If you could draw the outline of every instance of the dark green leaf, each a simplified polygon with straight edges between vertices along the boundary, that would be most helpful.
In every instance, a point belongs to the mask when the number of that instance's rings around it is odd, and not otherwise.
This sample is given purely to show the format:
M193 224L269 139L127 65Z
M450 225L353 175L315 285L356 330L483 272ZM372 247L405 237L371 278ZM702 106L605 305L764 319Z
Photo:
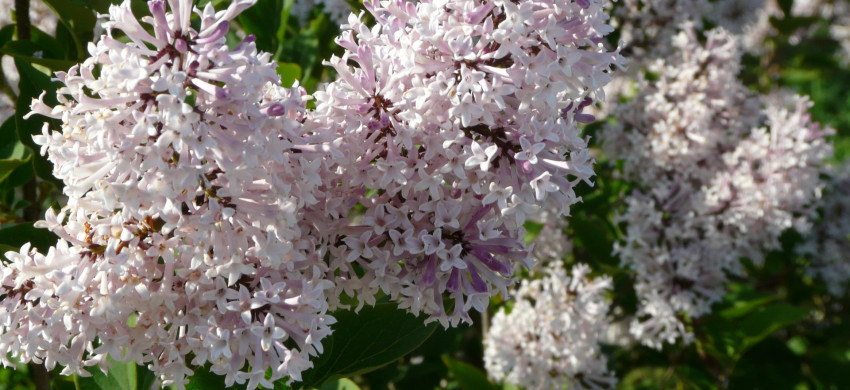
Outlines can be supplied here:
M275 53L278 47L277 30L269 26L280 26L281 11L283 7L283 0L259 0L256 4L241 13L237 18L246 33L256 35L256 45L259 50L271 53Z
M345 378L337 379L337 380L326 382L316 390L360 390L360 387L355 383L349 379Z
M302 385L307 388L319 385L330 380L361 374L381 367L413 351L429 337L437 327L436 323L424 325L423 320L396 308L395 304L384 303L371 307L366 307L358 313L350 311L338 311L333 314L338 322L333 325L334 333L323 341L326 351L313 361L314 367L302 374Z
M793 5L794 1L795 0L778 0L779 5L784 15L791 15L791 9Z
M801 365L798 357L793 354L782 341L776 338L770 338L756 345L748 351L744 355L735 367L729 381L729 389L742 389L752 390L761 389L768 390L795 389L797 384L802 380Z
M3 183L10 189L20 186L30 181L34 175L33 164L30 163L22 165L15 169L7 178ZM31 153L27 147L26 149L27 153Z
M0 53L8 55L25 61L32 64L36 64L44 66L52 70L66 70L76 64L76 62L62 59L58 59L51 56L44 55L44 53L37 45L32 42L26 41L12 41L7 43L0 49Z
M15 30L15 24L11 24L0 28L0 47L1 47L13 39L14 34Z
M104 374L98 367L91 367L87 369L92 375L91 377L79 377L77 380L77 386L78 390L137 390L137 386L136 371L137 367L134 361L124 363L115 361L110 359L112 366L108 369L108 374Z
M669 382L673 370L669 367L638 367L625 374L618 385L619 389L654 389L669 388Z
M302 76L301 67L297 64L294 63L278 62L277 71L281 78L281 86L288 87L292 86L295 81L300 80Z
M30 111L31 100L36 98L44 91L48 91L45 95L44 102L52 107L58 104L56 99L55 92L58 88L59 84L50 80L49 76L36 69L34 66L19 58L15 58L15 64L21 76L19 84L20 93L18 97L15 116L18 136L22 143L34 150L38 151L41 147L33 142L32 135L42 134L42 128L45 121L52 123L51 128L56 129L60 127L57 122L39 115L35 115L26 119L22 118ZM52 164L43 156L35 152L32 159L34 170L38 176L45 180L52 182L61 188L62 183L52 175Z
M92 41L94 37L93 34L96 21L95 12L89 8L68 0L44 0L44 3L50 7L56 14L59 18L60 22L66 26L73 36L77 53L86 53L85 48L86 43Z
M728 319L732 319L741 317L766 304L776 300L777 297L768 295L769 296L763 296L749 300L738 300L734 302L732 307L725 309L720 312L721 316Z
M29 161L29 156L25 159L0 159L0 182L6 180L19 166L23 165Z
M29 241L34 247L43 252L47 251L48 248L56 243L57 238L50 230L35 228L32 223L20 223L22 224L7 225L0 229L0 244L4 244L19 248Z
M24 158L28 155L28 151L24 145L19 142L16 127L15 117L11 117L4 122L0 127L0 158L5 159L19 159Z
M222 389L246 389L245 385L239 385L235 384L229 387L225 385L224 376L217 375L209 371L208 367L204 367L202 368L196 368L192 376L188 378L189 382L186 386L186 390L199 390Z
M5 253L10 251L15 252L17 252L21 249L18 247L5 244L0 244L0 258L4 261L8 261L8 258L6 258Z
M740 324L740 329L744 336L743 344L745 348L758 343L774 332L778 330L803 320L809 315L809 309L794 306L784 303L777 303L761 308L744 318Z
M850 389L850 363L844 358L825 353L818 353L812 357L810 366L812 373L817 381L825 388L842 389Z
M69 0L74 4L86 8L91 9L99 13L107 13L108 9L111 4L119 4L123 1L119 0ZM139 0L132 0L135 2L139 2Z
M497 390L500 388L489 381L485 374L475 367L469 364L452 358L448 356L443 356L443 360L449 371L454 378L458 383L461 389L492 390Z
M136 384L137 382L136 390L148 390L152 388L157 379L155 374L151 371L145 366L141 366L137 365L136 370Z
M294 0L283 0L281 9L280 10L280 22L276 34L277 46L274 57L276 60L280 58L284 49L284 44L287 38L287 34L290 30L289 25L289 20L291 9L294 4Z

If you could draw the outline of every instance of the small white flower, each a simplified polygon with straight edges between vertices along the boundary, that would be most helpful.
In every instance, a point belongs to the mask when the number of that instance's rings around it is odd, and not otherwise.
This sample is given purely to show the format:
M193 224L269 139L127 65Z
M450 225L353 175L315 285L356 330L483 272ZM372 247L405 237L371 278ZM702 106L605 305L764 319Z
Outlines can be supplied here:
M261 346L264 351L268 351L271 347L273 341L275 340L282 339L286 334L286 332L275 324L275 315L270 313L266 315L262 325L255 325L251 327L251 332L261 338Z
M464 164L465 168L472 168L477 167L484 171L488 171L490 167L490 162L498 151L498 146L494 144L489 146L485 150L477 141L473 141L470 148L472 155L467 158Z

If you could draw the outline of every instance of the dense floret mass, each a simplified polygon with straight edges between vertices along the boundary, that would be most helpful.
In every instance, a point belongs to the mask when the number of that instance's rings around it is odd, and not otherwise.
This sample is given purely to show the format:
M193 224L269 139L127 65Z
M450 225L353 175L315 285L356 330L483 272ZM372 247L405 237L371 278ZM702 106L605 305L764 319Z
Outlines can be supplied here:
M483 311L492 295L507 291L517 265L531 266L522 224L545 203L562 216L580 199L573 189L580 182L591 183L593 161L576 124L595 120L581 110L603 97L601 89L624 62L617 50L606 49L601 38L611 32L600 1L368 1L364 4L377 24L367 27L362 16L351 15L337 41L345 53L328 61L340 78L318 89L315 110L305 108L310 97L300 86L282 87L270 54L258 52L250 34L233 48L226 44L231 21L254 1L238 0L217 11L209 3L200 10L189 0L150 0L148 17L136 18L128 1L110 7L104 35L88 48L90 58L55 77L61 84L54 105L43 95L31 105L33 112L53 119L35 139L54 166L53 174L63 181L67 204L37 224L57 234L61 240L44 254L27 246L5 255L11 261L0 266L0 352L6 365L13 360L43 362L49 369L61 365L65 374L89 375L89 365L108 370L112 360L145 364L160 377L162 385L184 386L194 367L208 365L227 382L271 388L278 379L299 380L336 322L329 310L343 307L344 294L362 304L373 304L380 290L404 309L450 326L470 319L469 310Z
M83 367L95 364L108 369L107 355L115 360L146 363L168 383L182 384L193 366L211 363L213 372L225 374L227 383L269 384L285 376L296 378L318 352L332 322L323 293L334 284L326 279L308 232L299 227L299 209L304 207L317 184L310 179L320 155L302 152L312 141L301 129L306 107L301 87L282 88L268 54L258 53L250 37L231 50L224 43L230 20L251 3L239 0L218 13L210 6L199 12L200 29L191 29L192 2L172 2L169 14L164 0L149 1L151 16L144 19L154 33L148 33L131 12L129 2L111 8L105 36L89 47L89 60L56 76L64 86L58 91L59 104L51 108L39 100L33 104L34 112L60 120L60 132L46 128L36 140L54 164L54 175L64 181L68 203L58 213L50 209L40 225L56 233L61 241L44 256L25 247L3 269L3 354L65 367L64 373L87 374ZM127 44L112 37L119 30L129 38Z
M605 296L612 288L611 277L589 278L589 266L583 264L575 265L569 274L558 261L546 266L543 278L523 281L515 295L515 302L510 312L501 309L493 318L492 326L485 337L485 367L492 377L529 389L541 390L556 389L606 389L615 387L616 379L607 367L607 360L601 351L599 343L609 325L609 305Z
M644 344L660 348L663 343L691 337L681 320L683 313L694 319L709 313L712 305L723 296L727 273L741 274L741 258L748 258L757 264L762 262L765 251L779 248L779 235L788 227L806 233L822 186L820 175L826 172L825 162L833 150L824 138L831 130L824 130L811 121L808 111L810 104L807 98L783 94L761 97L749 92L736 78L740 61L736 40L723 29L708 30L705 45L700 42L692 26L673 38L674 55L666 60L658 60L647 70L660 77L652 83L646 82L634 100L620 107L617 113L620 123L607 129L605 135L607 154L625 160L623 174L626 179L635 182L638 189L626 197L626 211L618 218L625 226L624 240L614 249L624 264L636 272L636 289L641 303L631 332Z
M581 111L595 99L602 99L601 87L610 80L613 68L624 62L617 52L606 50L600 39L610 31L601 1L424 1L417 4L396 0L364 3L378 24L369 29L360 17L351 15L338 42L347 52L329 61L340 77L317 94L316 125L333 129L331 190L338 192L326 199L320 220L347 214L353 201L366 208L355 226L343 217L344 228L328 228L339 233L328 239L332 253L329 272L337 274L336 287L341 293L369 297L380 289L414 313L423 312L447 325L469 320L468 309L484 310L490 296L510 285L514 264L532 264L521 224L543 204L552 204L557 215L567 215L570 206L580 200L573 189L580 181L591 183L593 161L576 125L594 119Z

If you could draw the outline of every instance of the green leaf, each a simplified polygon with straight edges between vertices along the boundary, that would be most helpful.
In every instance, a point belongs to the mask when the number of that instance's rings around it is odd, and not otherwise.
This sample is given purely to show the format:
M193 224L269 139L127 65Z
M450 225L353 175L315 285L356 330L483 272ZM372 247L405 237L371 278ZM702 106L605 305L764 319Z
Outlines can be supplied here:
M245 384L241 385L235 384L229 387L225 385L224 377L213 373L209 371L209 363L206 367L196 368L192 376L188 378L189 382L186 386L186 390L199 390L222 389L244 389L246 388Z
M86 368L93 375L90 377L78 377L77 382L77 390L137 390L136 365L135 361L127 362L116 362L110 358L109 360L112 365L108 370L108 374L104 374L99 368L95 367ZM148 389L138 389L142 390Z
M289 87L293 85L294 82L301 79L302 75L301 67L297 64L293 63L282 62L278 62L277 71L281 78L281 85L285 87Z
M150 370L145 366L137 365L136 370L136 390L148 390L152 388L157 379L156 375Z
M339 34L339 28L335 23L331 23L326 14L322 13L307 24L284 42L279 52L280 56L275 59L287 62L296 63L302 68L302 84L308 92L313 91L317 84L325 79L330 67L321 66L322 61L341 48L335 44L333 39Z
M485 374L475 367L469 364L444 355L442 359L451 374L458 383L461 389L492 390L497 390L500 388L489 381Z
M0 28L0 47L1 47L13 39L15 30L15 24L11 24Z
M237 19L247 34L253 34L256 38L256 45L259 50L271 53L275 53L278 43L276 34L277 30L271 27L280 25L281 10L283 7L283 0L260 0L255 4L238 15Z
M700 327L704 333L700 341L706 352L727 366L733 366L751 348L781 329L792 325L807 318L809 314L809 309L792 305L782 302L778 302L759 307L740 317L714 316Z
M33 164L29 163L20 166L13 171L6 179L3 183L7 189L13 189L24 184L28 182L32 179L34 175ZM22 146L28 154L33 153L27 148ZM32 162L31 156L28 155L28 159Z
M671 375L671 367L637 367L624 374L618 386L619 389L664 388L665 383L669 389L669 378Z
M721 316L727 319L732 319L741 317L755 310L760 307L777 299L777 297L775 296L768 295L744 301L739 300L734 302L732 307L720 311Z
M793 5L794 1L792 0L778 0L778 3L784 15L791 15L791 9Z
M23 144L19 142L16 127L15 117L9 117L0 127L0 158L7 159L20 159L28 156L28 149Z
M25 159L0 159L0 182L6 180L19 166L23 165L29 161L29 156Z
M749 315L742 320L740 324L740 329L744 336L743 344L745 348L757 344L771 334L778 330L796 323L805 319L809 314L809 309L790 305L785 303L776 303L760 309Z
M0 258L4 261L9 261L7 257L6 259L5 253L10 251L14 252L18 252L20 248L18 247L13 246L5 244L0 244Z
M786 389L790 390L795 389L797 384L802 380L802 369L800 359L792 353L782 341L777 338L770 338L758 344L745 353L732 372L729 379L728 389L733 390L755 389L776 390Z
M52 128L59 128L59 124L54 120L39 115L35 115L26 119L22 118L29 112L30 102L39 96L43 91L48 91L45 95L44 102L50 106L54 106L58 104L56 99L55 92L59 87L59 83L51 81L49 76L43 73L27 62L19 58L15 58L15 64L21 76L19 84L20 93L18 97L15 116L18 135L21 142L33 150L39 150L40 146L33 142L32 136L42 132L42 126L45 121L52 123ZM52 175L52 164L43 156L34 152L32 160L35 173L44 180L49 181L61 188L63 183Z
M360 390L359 386L351 380L346 378L342 378L337 380L326 382L316 390Z
M7 43L0 49L0 53L12 56L12 57L23 60L29 63L41 65L53 70L66 70L75 65L77 62L62 59L52 58L41 50L40 46L28 41L12 41Z
M18 179L21 175L26 176L28 181L31 176L31 168L28 173L25 166L31 157L31 151L19 141L16 129L15 117L11 117L4 122L0 127L0 182L3 182L15 173L13 179ZM19 184L19 180L11 180L15 183L8 188L12 188ZM11 184L5 183L8 187Z
M72 34L76 48L76 53L80 54L87 53L84 49L86 43L92 41L94 37L94 28L97 19L93 10L89 8L68 0L44 0L44 3L50 7L56 14L61 22Z
M40 251L45 252L50 246L55 245L57 238L53 233L46 229L35 228L31 222L17 224L7 225L0 229L0 244L9 245L13 247L18 248L29 242Z
M291 9L294 4L294 0L283 0L282 7L280 13L280 22L278 25L278 29L276 33L276 37L278 44L274 57L276 60L280 58L284 49L284 44L286 41L286 36L289 29L289 20Z
M534 241L544 226L544 224L533 221L526 221L523 225L526 231L525 239L526 243L530 243Z
M118 4L122 2L121 0L70 0L70 2L76 5L87 8L99 13L108 13L108 9L111 4ZM138 2L138 0L133 0L134 3Z
M825 352L814 354L811 359L811 363L809 366L815 378L824 388L841 389L846 389L850 388L850 375L846 375L850 370L850 363L845 359L837 357Z
M26 182L31 175L31 169L29 169L29 175L27 175L27 166L32 154L29 149L19 142L15 126L15 118L8 118L0 127L0 182L5 182L11 175L13 178L10 183L3 183L9 188L14 188L19 182L19 177L27 177Z
M334 333L323 341L325 352L313 361L314 367L302 374L302 385L307 388L314 387L331 380L347 377L372 371L396 360L414 350L428 338L437 327L436 323L424 325L424 318L414 316L396 308L395 304L383 303L372 307L365 307L358 313L346 310L333 313L338 322L333 325Z

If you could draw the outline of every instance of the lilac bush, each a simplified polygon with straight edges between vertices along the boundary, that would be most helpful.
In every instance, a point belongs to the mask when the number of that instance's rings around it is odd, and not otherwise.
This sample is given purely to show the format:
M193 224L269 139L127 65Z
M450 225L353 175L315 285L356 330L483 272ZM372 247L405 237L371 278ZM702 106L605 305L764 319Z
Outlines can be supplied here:
M72 376L75 388L327 388L518 388L537 389L678 388L839 387L845 382L825 375L821 367L850 367L846 336L848 261L846 130L850 123L840 96L846 83L845 1L785 0L400 0L330 1L256 0L36 1L16 0L14 6L15 18L0 18L0 50L5 66L0 83L0 244L0 364L29 369L37 389L71 383L48 373ZM758 370L763 359L785 356L784 368L769 375Z

